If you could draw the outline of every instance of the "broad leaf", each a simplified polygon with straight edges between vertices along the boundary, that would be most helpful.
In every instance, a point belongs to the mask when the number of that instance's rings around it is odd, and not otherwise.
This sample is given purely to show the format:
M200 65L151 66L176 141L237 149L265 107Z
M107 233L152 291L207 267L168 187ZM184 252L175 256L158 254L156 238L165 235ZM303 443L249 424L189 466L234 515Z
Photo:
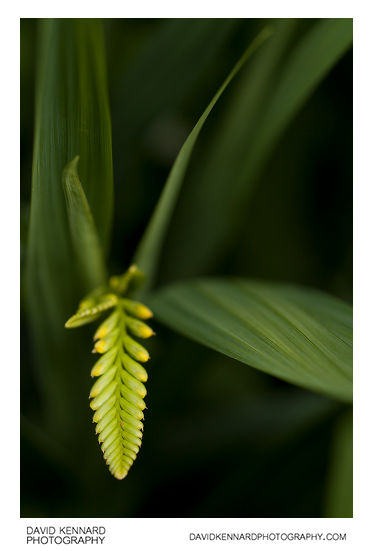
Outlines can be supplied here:
M38 73L31 207L28 252L28 279L30 301L37 300L39 309L44 309L44 313L56 328L61 328L79 296L74 284L75 274L70 234L67 221L65 200L61 181L63 169L76 155L80 156L79 173L96 225L99 238L103 246L107 247L110 232L113 188L111 146L111 128L106 85L103 46L100 24L94 20L43 20L40 30L40 51Z
M227 77L203 113L182 147L174 163L160 198L135 255L134 261L147 276L146 286L150 287L154 278L162 245L184 178L193 149L199 134L205 122L217 101L231 81L239 71L252 53L267 39L270 34L270 30L265 27L248 48Z
M223 280L208 278L170 285L157 293L149 302L158 319L175 330L207 346L269 374L300 386L323 393L344 401L352 401L352 309L340 300L315 290L284 284L268 283L242 279L231 279Z
M113 185L111 143L111 127L107 88L102 30L98 20L84 19L46 19L39 23L39 52L37 82L31 205L27 253L26 294L28 313L32 330L32 344L39 372L40 392L48 421L64 433L78 417L78 401L72 404L71 373L74 373L75 386L79 387L76 368L81 350L74 347L74 337L68 337L63 324L73 312L82 295L90 291L88 277L79 278L69 227L62 181L63 168L75 157L80 156L79 173L95 222L100 243L107 250L111 226ZM70 361L75 353L75 362Z

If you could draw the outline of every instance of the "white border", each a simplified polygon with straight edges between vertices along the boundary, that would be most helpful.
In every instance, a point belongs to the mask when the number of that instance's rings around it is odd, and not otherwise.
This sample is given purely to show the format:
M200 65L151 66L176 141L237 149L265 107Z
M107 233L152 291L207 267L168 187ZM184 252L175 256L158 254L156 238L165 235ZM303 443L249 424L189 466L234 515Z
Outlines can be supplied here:
M45 549L57 549L63 547L75 548L77 546L47 545L34 546L25 544L27 526L53 526L57 528L61 526L104 526L106 530L106 542L102 545L88 545L83 548L108 549L117 551L130 550L147 550L160 549L168 551L176 551L208 549L255 549L264 550L271 549L292 550L301 548L308 549L323 548L331 550L339 546L343 549L358 550L356 529L357 525L352 519L235 519L228 518L176 519L157 519L126 518L122 519L60 519L40 520L22 519L18 528L17 549L31 549L38 547ZM299 542L295 541L267 541L263 540L251 541L193 541L189 538L191 533L195 534L234 533L292 534L296 533L313 534L347 534L347 541L335 541L311 540ZM363 551L369 547L362 547Z
M241 18L245 17L256 18L303 18L314 17L319 18L352 17L357 11L357 6L365 2L353 2L345 0L313 0L312 4L286 0L279 2L275 0L263 0L259 2L248 2L241 0L231 0L227 2L218 2L211 0L190 0L184 3L179 3L169 0L159 0L155 2L148 0L136 3L123 2L109 0L104 3L97 0L80 0L79 2L70 0L62 3L53 3L47 0L36 0L31 3L26 1L21 2L22 6L20 12L22 17L93 17L116 18L124 17L129 18L198 18Z

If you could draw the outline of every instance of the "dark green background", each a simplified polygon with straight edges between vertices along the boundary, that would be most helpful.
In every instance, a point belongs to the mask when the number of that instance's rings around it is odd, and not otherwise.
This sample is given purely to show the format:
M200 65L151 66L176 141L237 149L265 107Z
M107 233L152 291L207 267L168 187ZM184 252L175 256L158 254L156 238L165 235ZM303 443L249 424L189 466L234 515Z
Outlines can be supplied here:
M25 517L118 517L122 516L157 517L221 516L244 517L318 517L324 515L332 436L338 414L344 407L333 400L302 390L265 375L186 340L153 321L158 336L150 342L149 382L143 446L129 475L122 483L110 477L96 440L87 399L91 383L89 373L91 328L81 330L75 380L68 380L71 396L65 396L68 426L60 432L42 405L37 355L33 349L22 292L21 313L21 515ZM163 253L158 285L183 277L205 274L231 274L297 282L323 289L351 303L352 297L352 54L350 50L334 67L284 132L264 164L233 238L203 268L198 265L198 241L187 248L185 235L194 225L190 196L198 197L201 169L217 134L222 131L244 74L239 76L221 99L201 133ZM178 150L227 73L262 26L261 20L117 20L104 20L112 121L115 199L113 236L109 263L111 272L121 272L128 266ZM31 181L34 111L34 95L38 20L21 20L21 274L24 270ZM316 20L296 20L285 58ZM234 185L234 166L226 184ZM216 232L218 217L206 231ZM242 159L251 144L242 143ZM81 406L70 411L75 401Z

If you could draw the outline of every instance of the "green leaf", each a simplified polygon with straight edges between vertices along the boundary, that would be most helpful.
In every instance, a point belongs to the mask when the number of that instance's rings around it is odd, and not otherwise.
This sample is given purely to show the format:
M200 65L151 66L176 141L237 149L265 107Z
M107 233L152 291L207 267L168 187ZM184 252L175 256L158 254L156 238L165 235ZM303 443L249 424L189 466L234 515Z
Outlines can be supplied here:
M352 19L325 19L318 22L302 39L289 57L288 61L278 82L274 93L269 104L263 114L253 147L246 161L243 171L243 180L247 180L247 175L252 169L252 165L257 168L287 125L291 119L299 110L317 86L350 47L352 43Z
M166 233L184 178L193 149L199 134L205 122L217 101L231 81L240 70L250 56L270 35L270 29L264 28L247 49L225 80L203 113L182 147L174 163L154 212L134 257L134 262L147 276L146 284L142 291L150 287L153 282L162 246Z
M76 256L81 268L81 272L87 281L87 286L93 289L105 284L107 279L104 257L92 214L86 197L78 176L77 165L80 157L76 156L65 168L63 172L62 178L66 201L71 237Z
M327 480L326 497L325 516L335 518L344 518L353 517L353 421L352 408L350 408L338 417L332 442L329 469Z
M73 337L68 337L63 325L76 307L76 303L82 295L92 290L79 276L70 233L63 188L61 181L63 169L75 156L80 155L79 173L95 221L98 237L103 248L107 250L111 227L113 183L111 143L111 131L102 30L99 20L83 19L47 19L40 22L38 29L39 48L37 82L32 187L25 287L28 313L42 399L48 422L67 434L69 425L67 418L69 412L76 411L77 403L73 403L70 385L71 373L77 370L70 358L78 356Z
M320 83L352 45L352 19L325 19L317 21L295 41L293 36L301 22L287 19L273 22L274 34L260 50L251 64L243 71L232 99L214 137L207 146L207 153L193 172L185 187L186 192L173 220L167 257L178 260L168 264L167 279L202 275L210 271L226 253L245 221L249 204L260 174L276 143Z
M175 330L211 348L285 381L347 401L352 401L352 309L340 300L318 291L291 285L262 282L235 278L225 280L205 278L170 285L154 295L149 302L158 319Z
M97 20L60 20L44 20L41 25L39 67L37 82L37 97L29 238L27 283L29 300L38 302L38 308L43 310L51 325L59 331L68 315L75 306L77 298L92 289L80 286L77 290L75 265L72 261L72 246L66 213L65 199L61 183L63 169L76 155L80 155L80 175L96 225L98 235L103 247L107 246L110 231L113 187L111 145L111 132L101 27Z

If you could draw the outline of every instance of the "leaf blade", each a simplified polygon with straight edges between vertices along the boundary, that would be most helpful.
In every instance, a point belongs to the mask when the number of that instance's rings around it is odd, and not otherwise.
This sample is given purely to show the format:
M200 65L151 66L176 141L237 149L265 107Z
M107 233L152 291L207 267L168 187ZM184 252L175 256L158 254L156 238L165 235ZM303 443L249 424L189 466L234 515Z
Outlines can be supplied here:
M87 281L87 286L93 289L106 283L107 277L104 256L96 228L92 213L78 175L77 168L79 158L78 156L65 167L62 178L66 201L71 237L76 256L81 268L81 272Z
M58 332L80 296L91 290L77 283L76 270L71 261L72 247L67 220L65 200L61 182L63 169L76 155L80 155L80 174L102 246L106 251L111 225L113 185L111 147L111 127L106 80L102 31L98 20L50 20L41 21L39 65L37 80L36 109L30 223L27 255L26 280L31 310L42 307L50 324Z
M342 413L337 420L332 440L330 459L326 488L325 503L325 516L332 518L353 518L353 422L352 407Z
M154 295L150 300L150 305L161 322L189 337L209 347L271 375L306 388L323 393L344 401L350 401L352 397L351 341L352 337L351 309L341 301L320 292L282 284L273 284L235 278L227 280L208 278L170 285ZM347 325L337 321L339 317L348 319ZM314 307L311 298L316 296L319 300ZM340 338L348 332L351 339ZM325 309L329 311L329 318L324 315ZM335 330L341 325L340 333Z

